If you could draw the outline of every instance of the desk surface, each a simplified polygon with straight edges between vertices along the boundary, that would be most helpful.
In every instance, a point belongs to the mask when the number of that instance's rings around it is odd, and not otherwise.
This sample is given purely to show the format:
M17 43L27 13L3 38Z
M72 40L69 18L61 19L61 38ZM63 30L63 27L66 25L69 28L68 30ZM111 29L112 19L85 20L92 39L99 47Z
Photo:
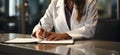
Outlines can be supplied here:
M80 54L84 54L82 55L87 54L85 55L89 54L94 55L94 54L99 55L110 55L115 54L113 55L118 54L120 53L120 42L107 41L93 40L78 40L77 42L76 40L74 44L67 45L63 44L6 44L0 43L0 54L1 52L4 53L4 51L11 52L13 52L9 49L15 50L16 54L17 52L18 51L19 54L20 52L17 50L14 49L20 49L18 50L23 49L24 49L26 50L20 50L23 51L25 53L24 51L29 50L35 51L38 52L46 52L50 53L63 54L72 54L70 55L77 54L75 55ZM32 36L25 34L21 34L9 33L7 34L0 34L0 41L4 41L12 39L17 37L21 37L28 38ZM8 49L10 50L8 51L7 51ZM10 47L12 48L8 48L9 47ZM69 50L71 51L68 51Z

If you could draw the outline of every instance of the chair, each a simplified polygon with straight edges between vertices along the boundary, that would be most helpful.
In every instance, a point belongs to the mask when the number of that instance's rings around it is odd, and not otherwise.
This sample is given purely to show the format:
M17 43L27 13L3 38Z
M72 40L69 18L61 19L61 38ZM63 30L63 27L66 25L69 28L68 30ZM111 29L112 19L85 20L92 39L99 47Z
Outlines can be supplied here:
M99 19L97 24L95 33L94 38L94 39L101 40L105 40L116 41L120 41L120 20L112 19Z

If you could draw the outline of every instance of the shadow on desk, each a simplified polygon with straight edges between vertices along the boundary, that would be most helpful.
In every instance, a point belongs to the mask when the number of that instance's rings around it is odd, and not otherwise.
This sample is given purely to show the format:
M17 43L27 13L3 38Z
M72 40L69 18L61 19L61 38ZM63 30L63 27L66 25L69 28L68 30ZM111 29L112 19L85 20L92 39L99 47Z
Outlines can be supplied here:
M0 45L0 55L59 55L57 54L46 52L39 51L31 50L23 48L18 48L10 46L2 45Z
M116 41L120 41L120 20L113 19L115 20L111 19L113 20L109 19L99 19L97 25L94 37L94 39L101 40L105 40Z

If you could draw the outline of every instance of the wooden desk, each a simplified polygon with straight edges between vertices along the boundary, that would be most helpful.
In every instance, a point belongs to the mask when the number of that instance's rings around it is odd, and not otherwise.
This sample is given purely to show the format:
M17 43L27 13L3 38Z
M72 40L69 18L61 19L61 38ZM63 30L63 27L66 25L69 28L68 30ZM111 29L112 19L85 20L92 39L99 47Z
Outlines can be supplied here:
M93 53L97 55L107 55L112 54L110 55L114 54L115 55L116 53L119 54L120 52L120 42L107 41L93 40L77 40L79 41L74 41L76 42L72 45L58 44L6 44L0 43L0 55L2 54L3 55L3 54L6 55L36 55L40 54L43 55L41 54L46 55L44 54L48 55L46 54L50 55L63 54L61 51L61 49L64 53L67 48L73 49L69 52L69 54L73 54L74 53L76 52L80 54L93 54ZM0 41L4 41L18 37L22 37L27 38L32 36L26 34L22 34L8 33L7 33L5 34L0 34ZM76 51L81 50L78 52ZM70 53L70 52L74 52L72 53ZM56 52L57 51L59 52Z

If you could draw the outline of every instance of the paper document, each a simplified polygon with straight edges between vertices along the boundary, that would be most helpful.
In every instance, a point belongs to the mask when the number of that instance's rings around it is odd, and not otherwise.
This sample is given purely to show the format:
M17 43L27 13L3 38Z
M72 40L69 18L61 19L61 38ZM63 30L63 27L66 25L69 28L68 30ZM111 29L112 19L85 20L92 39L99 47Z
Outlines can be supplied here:
M56 43L61 44L59 43L64 44L72 44L74 41L72 39L68 40L61 40L55 41L51 41L41 40L43 39L39 40L35 38L14 38L16 39L12 39L4 42L5 43L49 43L58 44Z

